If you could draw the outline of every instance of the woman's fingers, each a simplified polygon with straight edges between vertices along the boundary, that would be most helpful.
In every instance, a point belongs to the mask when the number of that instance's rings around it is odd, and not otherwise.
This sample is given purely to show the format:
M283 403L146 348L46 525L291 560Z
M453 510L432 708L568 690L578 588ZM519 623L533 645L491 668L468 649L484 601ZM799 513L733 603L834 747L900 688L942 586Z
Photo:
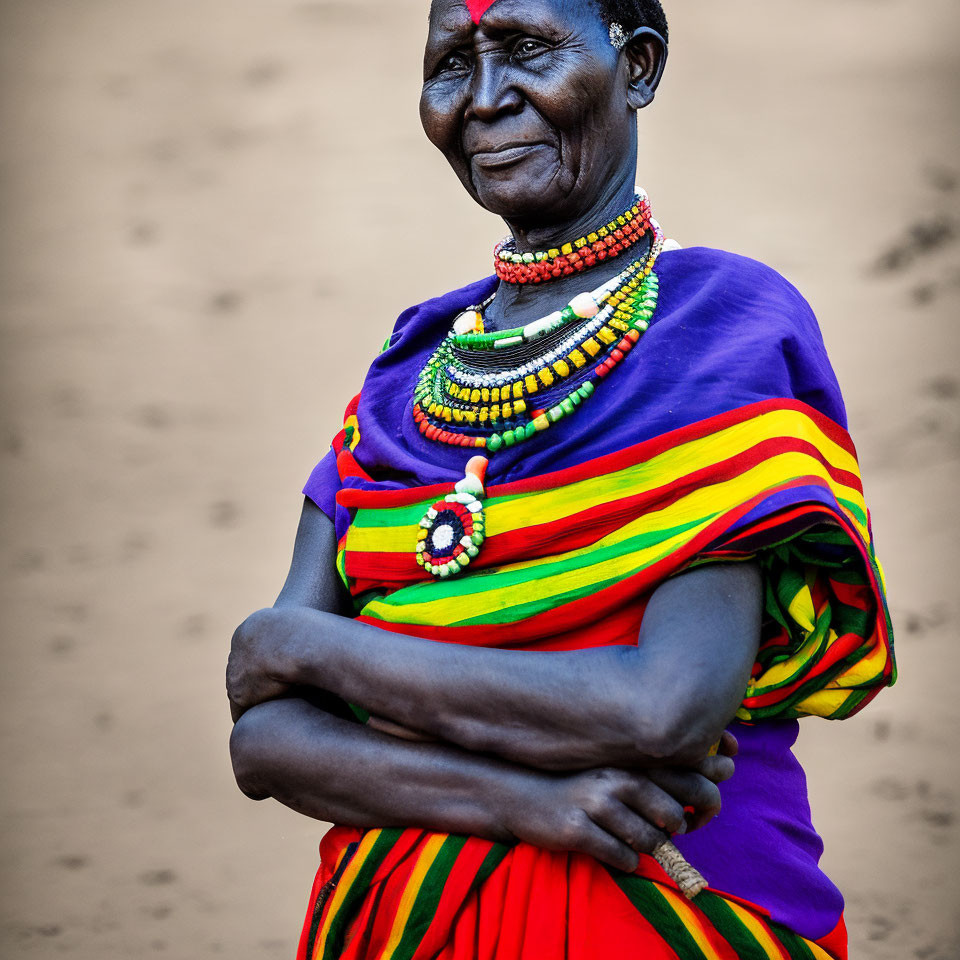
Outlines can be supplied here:
M635 775L629 777L617 792L617 797L633 811L660 832L673 833L683 830L686 822L684 808L685 804L663 788L647 775Z
M607 769L590 772L583 778L582 808L592 821L605 829L637 853L649 853L665 839L664 830L671 831L680 828L684 822L683 806L643 775L620 770Z
M720 792L716 784L699 773L671 768L650 769L646 774L655 783L686 808L693 808L694 813L686 818L689 830L703 826L719 813L721 808L721 799Z
M615 798L611 797L608 803L590 812L590 819L610 835L614 837L636 854L651 854L666 838L666 834L657 828L625 804ZM636 857L634 857L631 870L636 868Z
M582 820L575 828L575 835L571 844L564 844L564 848L587 854L617 869L630 873L635 871L639 861L638 852L617 832L595 821L584 813Z
M735 764L733 759L729 756L719 754L704 759L694 770L716 784L723 782L731 778L735 772Z
M723 730L718 748L718 754L728 757L735 757L738 753L739 746L736 738L729 730Z

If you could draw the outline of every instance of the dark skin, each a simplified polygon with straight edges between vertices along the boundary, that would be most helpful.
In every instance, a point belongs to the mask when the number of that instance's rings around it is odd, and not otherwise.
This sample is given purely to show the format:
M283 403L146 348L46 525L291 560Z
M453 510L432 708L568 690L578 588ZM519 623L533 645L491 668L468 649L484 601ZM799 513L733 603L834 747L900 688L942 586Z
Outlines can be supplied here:
M761 600L760 574L754 564L714 565L688 571L660 585L649 599L637 645L558 653L529 653L448 645L390 633L350 620L334 563L336 544L330 519L306 500L288 579L274 607L251 615L234 633L227 686L236 723L230 745L238 784L252 798L272 797L316 819L358 826L413 826L586 853L628 871L669 833L700 827L719 811L718 783L732 775L736 742L724 731L740 703L759 643ZM420 114L425 129L476 201L504 218L520 249L545 248L588 231L630 205L636 166L636 112L652 100L665 60L665 45L653 31L639 29L624 51L615 51L593 6L561 0L498 0L475 26L460 0L436 0L431 11ZM503 287L487 312L488 327L515 325L542 316L623 269L617 262L532 290ZM375 716L364 726L340 717L343 701L362 706ZM720 756L707 755L720 740Z

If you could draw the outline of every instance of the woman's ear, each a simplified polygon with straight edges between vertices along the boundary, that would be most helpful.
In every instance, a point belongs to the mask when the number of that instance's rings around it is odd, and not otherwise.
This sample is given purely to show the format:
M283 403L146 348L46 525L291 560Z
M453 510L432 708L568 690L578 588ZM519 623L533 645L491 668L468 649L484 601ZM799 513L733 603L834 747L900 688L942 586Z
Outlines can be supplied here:
M667 56L667 45L660 33L649 27L640 27L632 33L621 52L626 59L629 73L628 102L632 109L638 110L650 104L653 100L665 67Z

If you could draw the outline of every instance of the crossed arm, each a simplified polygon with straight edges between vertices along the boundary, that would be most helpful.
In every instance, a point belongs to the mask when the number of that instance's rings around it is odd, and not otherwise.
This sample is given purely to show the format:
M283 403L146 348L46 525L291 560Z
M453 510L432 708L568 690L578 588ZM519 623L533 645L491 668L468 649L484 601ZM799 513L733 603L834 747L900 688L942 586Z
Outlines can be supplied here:
M237 721L231 745L240 788L254 797L272 796L307 815L362 826L420 826L499 839L520 838L547 847L582 850L627 870L668 831L697 826L715 814L720 800L714 784L733 773L728 757L706 757L739 705L760 639L760 580L752 563L704 567L666 581L650 597L637 645L558 653L536 653L456 646L391 634L340 615L342 599L333 569L334 535L328 518L306 501L290 573L275 608L255 613L236 630L227 687ZM344 701L359 705L387 722L364 726L336 717L334 704ZM416 740L389 735L384 730L417 732ZM736 752L729 736L721 753ZM684 806L697 809L694 818L684 817Z

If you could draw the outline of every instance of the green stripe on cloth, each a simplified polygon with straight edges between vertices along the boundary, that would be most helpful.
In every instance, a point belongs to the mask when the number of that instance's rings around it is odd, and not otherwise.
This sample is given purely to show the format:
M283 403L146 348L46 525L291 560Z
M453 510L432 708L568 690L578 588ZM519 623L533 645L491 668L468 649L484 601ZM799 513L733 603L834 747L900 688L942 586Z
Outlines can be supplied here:
M571 557L538 565L512 564L504 568L477 571L468 577L418 583L406 587L384 598L374 601L372 605L400 608L414 604L471 596L529 584L580 569L587 569L654 546L658 543L684 533L710 520L706 518L693 521L678 526L640 534L604 548L579 550ZM373 610L365 609L364 614L368 616L381 616ZM545 601L548 607L557 605L550 601Z
M316 939L323 913L323 909L331 894L335 889L344 871L349 865L359 846L358 842L352 842L346 847L339 863L333 875L320 890L315 901L307 940L306 953L307 958L312 957L316 944Z
M611 876L637 909L681 960L707 960L706 956L697 944L695 939L660 891L655 883L644 878L611 871Z
M460 627L507 624L517 622L595 594L620 582L623 578L619 575L605 580L590 582L581 587L559 594L549 596L504 608L498 612L458 621L454 625Z
M416 896L402 933L400 941L392 955L392 960L410 960L422 940L435 916L446 882L467 840L464 836L451 835L447 837L425 875Z
M709 921L734 950L738 960L769 960L766 950L722 897L704 891L695 898L695 906L704 913Z
M482 861L474 879L471 885L471 890L475 889L484 883L505 858L507 853L513 848L509 845L495 842Z
M403 829L395 828L381 830L352 883L346 892L335 915L330 917L326 942L324 948L322 960L334 960L341 952L343 939L347 926L368 893L368 888L378 868L400 838Z
M786 950L792 960L815 960L814 954L801 936L778 924L771 924L771 929L775 936Z
M851 513L855 518L861 527L866 527L868 520L867 513L857 504L844 498L837 496L837 502Z

